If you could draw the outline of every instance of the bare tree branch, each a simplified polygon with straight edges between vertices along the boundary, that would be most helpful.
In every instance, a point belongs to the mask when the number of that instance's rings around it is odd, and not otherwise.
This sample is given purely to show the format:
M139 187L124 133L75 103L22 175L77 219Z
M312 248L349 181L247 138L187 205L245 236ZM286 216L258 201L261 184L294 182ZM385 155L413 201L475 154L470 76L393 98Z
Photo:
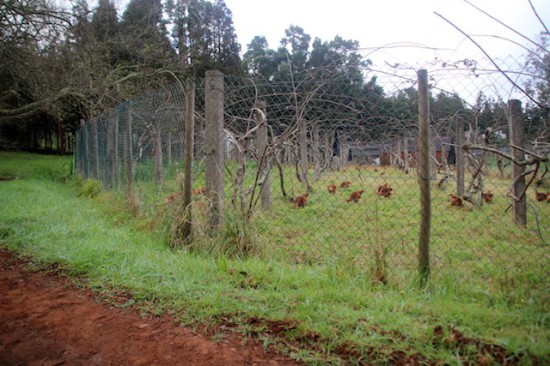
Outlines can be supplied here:
M534 98L529 93L510 78L506 72L502 70L489 54L485 51L483 47L476 42L471 36L466 33L452 22L440 14L436 12L433 13L437 15L470 40L473 44L477 46L489 60L497 69L513 86L519 90L528 98L538 106L543 109L548 109L549 107L544 105L540 102Z
M34 102L25 105L21 107L9 109L0 109L0 118L7 117L7 118L14 117L21 117L30 115L45 109L44 107L55 102L60 99L67 96L73 96L84 99L85 97L84 95L72 91L68 88L63 88L57 95Z
M537 18L541 24L542 26L545 30L547 34L550 33L548 28L544 22L543 22L538 13L534 7L531 0L528 0L529 3L532 10L534 14Z
M465 2L474 8L488 17L492 19L509 30L536 46L542 49L545 49L546 52L549 52L543 46L535 42L530 38L517 31L511 27L501 21L485 11L481 9L467 0L464 0ZM532 2L529 0L530 4ZM537 17L538 19L538 14Z
M511 161L515 164L519 166L525 166L532 165L538 162L546 162L550 161L549 157L540 156L530 151L528 151L520 147L513 145L509 145L513 148L515 148L524 152L530 156L528 159L519 161L515 159L510 155L503 152L497 149L485 146L464 144L462 147L465 150L480 150L494 153L507 159Z

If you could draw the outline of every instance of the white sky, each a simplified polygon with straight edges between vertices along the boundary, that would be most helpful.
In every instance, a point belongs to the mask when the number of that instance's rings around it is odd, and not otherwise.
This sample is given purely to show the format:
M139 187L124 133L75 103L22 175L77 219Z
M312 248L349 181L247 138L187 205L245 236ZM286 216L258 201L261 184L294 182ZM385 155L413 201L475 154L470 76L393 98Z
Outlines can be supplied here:
M471 54L476 48L450 25L432 12L437 11L470 35L487 34L509 37L523 44L527 42L476 10L463 0L314 0L225 0L227 6L232 11L234 24L243 52L255 35L265 36L271 49L278 48L280 39L284 37L284 30L293 24L302 27L313 39L317 37L324 41L332 40L337 35L347 39L357 40L362 48L370 48L398 42L413 42L432 47L463 51ZM533 37L543 29L531 9L528 0L469 0L474 4L528 37ZM510 43L493 38L475 38L496 57L503 57L511 53L519 53L518 49ZM532 3L547 26L550 27L550 0L532 0ZM397 56L408 58L404 62L416 62L415 58L422 58L418 50L409 48ZM456 51L451 53L452 57L469 57Z

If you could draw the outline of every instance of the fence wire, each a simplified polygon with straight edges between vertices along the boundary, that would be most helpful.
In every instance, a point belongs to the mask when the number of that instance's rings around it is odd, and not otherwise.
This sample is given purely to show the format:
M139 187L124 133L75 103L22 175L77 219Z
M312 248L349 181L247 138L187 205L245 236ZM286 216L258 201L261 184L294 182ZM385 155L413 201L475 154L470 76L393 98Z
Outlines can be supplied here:
M507 288L524 281L541 288L547 287L550 258L550 187L547 161L525 167L538 170L525 176L530 185L526 192L526 226L517 225L511 208L512 162L504 156L510 155L508 99L521 99L526 133L525 150L547 158L549 150L544 118L548 119L518 87L525 75L518 71L515 86L486 61L435 62L418 66L374 65L360 69L314 69L271 80L226 76L224 80L224 131L223 146L225 161L224 225L214 240L207 231L208 200L205 195L205 158L213 141L206 141L204 87L199 81L196 88L193 176L193 216L194 238L213 253L218 248L234 247L268 259L307 265L318 265L364 275L367 281L399 286L417 277L420 221L420 198L417 170L418 98L416 69L427 68L430 82L431 230L430 252L432 281L462 281L484 289ZM174 206L182 186L183 157L184 83L176 83L125 103L85 123L77 133L76 166L83 176L99 180L105 188L126 192L130 183L136 207L170 231L179 212ZM267 123L268 144L262 151L255 129L262 115ZM508 70L522 70L522 63L507 58ZM460 149L465 144L486 149Z

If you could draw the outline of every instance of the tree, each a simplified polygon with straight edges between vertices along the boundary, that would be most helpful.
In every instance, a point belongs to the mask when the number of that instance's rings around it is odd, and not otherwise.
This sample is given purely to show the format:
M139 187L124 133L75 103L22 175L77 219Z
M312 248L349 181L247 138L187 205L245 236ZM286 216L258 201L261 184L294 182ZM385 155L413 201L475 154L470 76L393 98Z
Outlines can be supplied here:
M168 2L168 8L173 28L172 34L178 51L180 64L189 70L189 73L199 76L203 76L208 69L217 69L228 75L235 74L241 74L240 45L237 40L230 11L222 0L217 0L213 3L203 0L188 0L190 1Z
M268 43L265 37L261 36L256 36L247 46L247 51L244 55L243 61L251 75L261 80L266 81L271 80L277 68L276 57L276 52L268 47Z
M115 5L109 0L99 0L98 5L94 12L91 23L94 35L97 41L107 43L115 37L119 31L118 14Z
M0 3L0 42L2 46L0 53L0 83L2 90L0 97L0 126L4 135L10 130L20 147L35 147L36 138L29 138L27 131L32 130L50 132L46 127L49 120L54 120L61 99L72 93L60 83L62 76L58 61L59 47L63 40L63 33L71 23L68 13L41 0L20 0ZM63 144L60 140L64 130L62 121L56 119L58 138L57 147L63 152ZM45 126L36 126L42 120Z
M120 38L117 45L121 50L119 64L126 66L139 66L140 71L152 71L158 69L165 68L175 62L175 53L171 45L163 16L163 8L161 0L131 0L128 5L122 16ZM142 77L140 83L144 82Z
M538 104L534 105L530 104L526 108L528 130L527 135L530 139L539 141L546 144L550 144L550 52L548 48L550 40L550 35L546 32L541 32L538 37L537 47L529 53L527 59L527 67L531 77L527 83L527 90L537 98Z
M285 51L289 56L293 74L299 74L306 69L306 63L308 59L311 36L305 33L305 31L299 26L292 25L287 29L285 31L285 37L280 40L281 47L280 51Z

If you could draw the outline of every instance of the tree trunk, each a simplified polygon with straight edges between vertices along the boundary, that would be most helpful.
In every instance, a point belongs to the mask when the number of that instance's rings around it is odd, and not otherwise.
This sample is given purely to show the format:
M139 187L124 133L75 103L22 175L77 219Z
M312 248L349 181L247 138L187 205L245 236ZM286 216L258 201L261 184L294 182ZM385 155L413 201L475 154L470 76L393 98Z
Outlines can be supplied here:
M272 203L272 194L270 176L271 163L267 154L268 140L268 131L267 120L265 116L265 102L259 102L257 108L262 112L255 112L258 127L257 134L257 144L258 170L261 183L262 181L260 194L262 203L263 210L270 210Z

